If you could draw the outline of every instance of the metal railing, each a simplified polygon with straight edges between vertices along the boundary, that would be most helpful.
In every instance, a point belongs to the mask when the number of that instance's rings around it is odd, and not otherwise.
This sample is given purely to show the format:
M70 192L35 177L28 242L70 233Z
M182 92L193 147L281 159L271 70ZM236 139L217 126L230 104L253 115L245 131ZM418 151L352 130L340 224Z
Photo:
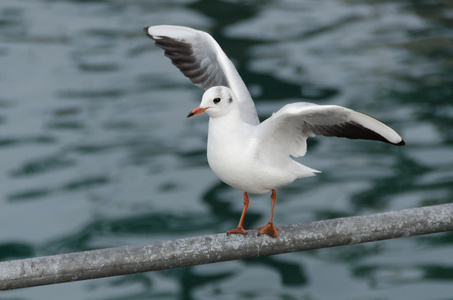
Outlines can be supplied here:
M277 239L266 236L257 236L257 230L250 230L246 236L218 234L158 242L137 246L127 246L10 261L0 262L0 290L5 290L121 275L212 263L233 260L337 246L434 233L453 230L453 203L374 214L334 219L277 227L279 233Z

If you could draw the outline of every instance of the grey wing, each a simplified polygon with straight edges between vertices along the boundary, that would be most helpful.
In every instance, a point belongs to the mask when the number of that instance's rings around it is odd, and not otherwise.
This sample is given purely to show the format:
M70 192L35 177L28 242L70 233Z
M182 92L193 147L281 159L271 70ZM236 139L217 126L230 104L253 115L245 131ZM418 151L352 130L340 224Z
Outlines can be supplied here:
M314 134L317 135L341 137L352 139L356 139L375 140L399 146L405 145L404 141L395 131L385 124L372 116L339 106L317 106L317 114L310 115L306 120L305 124L306 128Z
M200 36L198 32L184 29L184 35L180 36L175 34L182 29L178 27L154 26L149 28L145 28L148 36L155 41L155 45L163 49L166 57L170 58L173 64L187 77L195 84L201 88L206 90L213 86L228 86L228 82L226 77L220 66L216 61L215 52L209 51L209 48Z
M154 40L156 45L164 50L164 53L180 71L194 83L202 89L206 90L214 86L226 86L230 88L237 97L241 107L241 116L244 121L254 125L259 124L258 118L254 104L249 92L233 64L228 58L215 40L209 34L188 27L167 25L158 25L145 28L145 31L150 38Z
M290 155L296 156L303 156L306 151L306 141L307 137L317 135L343 137L351 139L358 139L375 140L399 146L406 145L402 137L391 128L380 121L368 115L343 107L332 105L319 105L308 103L294 103L285 106L271 117L262 123L258 131L261 146L269 147L275 151L285 152ZM276 152L271 155L278 155Z

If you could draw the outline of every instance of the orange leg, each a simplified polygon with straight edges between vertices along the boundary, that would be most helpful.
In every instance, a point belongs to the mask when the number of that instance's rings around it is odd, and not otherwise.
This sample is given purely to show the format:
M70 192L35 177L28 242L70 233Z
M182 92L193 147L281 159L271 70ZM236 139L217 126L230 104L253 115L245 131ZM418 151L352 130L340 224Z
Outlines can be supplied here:
M243 229L243 223L245 215L247 209L249 204L249 200L248 196L246 192L244 192L244 205L243 209L238 226L237 228L230 230L227 231L227 234L241 234L245 235L247 234L246 230Z
M276 193L274 189L272 189L272 193L271 197L272 203L271 213L269 223L264 226L258 228L254 228L258 230L258 235L267 234L274 238L277 237L277 231L273 224L273 214L275 201L276 197Z

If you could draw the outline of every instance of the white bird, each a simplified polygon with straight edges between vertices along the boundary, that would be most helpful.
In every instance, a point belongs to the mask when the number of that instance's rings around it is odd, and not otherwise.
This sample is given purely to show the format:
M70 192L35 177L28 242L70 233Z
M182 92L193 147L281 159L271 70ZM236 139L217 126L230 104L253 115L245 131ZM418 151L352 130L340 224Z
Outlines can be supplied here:
M247 234L242 225L249 202L248 193L260 194L271 192L272 207L269 223L257 229L260 235L264 233L276 238L277 232L273 224L273 213L277 188L288 184L299 178L313 176L320 171L304 166L291 158L305 156L307 148L306 139L318 135L344 137L352 139L361 139L376 140L400 146L405 145L403 139L392 129L373 117L344 107L333 105L319 105L303 102L288 104L260 124L254 104L248 90L234 66L214 39L207 33L190 28L179 26L162 25L144 28L147 35L154 40L156 45L165 50L165 54L180 71L201 88L208 90L204 94L200 105L189 113L188 117L205 112L210 116L207 149L208 163L214 173L225 183L244 192L244 205L241 217L237 228L227 231L227 234Z

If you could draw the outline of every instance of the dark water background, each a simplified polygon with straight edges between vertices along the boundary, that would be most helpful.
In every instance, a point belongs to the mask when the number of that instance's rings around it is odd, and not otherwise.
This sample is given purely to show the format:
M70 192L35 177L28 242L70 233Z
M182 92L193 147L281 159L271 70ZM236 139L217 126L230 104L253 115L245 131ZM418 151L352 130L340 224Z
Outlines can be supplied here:
M299 101L342 105L377 116L401 133L407 143L407 147L395 147L381 143L319 137L310 141L309 152L301 162L324 172L317 177L301 180L279 190L274 223L280 225L444 203L452 201L453 186L453 2L448 0L412 1L176 1L114 0L108 1L0 0L0 260L6 260L149 242L223 232L236 226L242 207L242 193L224 185L211 173L205 158L207 116L185 119L188 112L199 104L202 92L181 75L143 33L142 27L159 24L182 24L210 32L234 62L253 95L262 119L287 103ZM453 234L433 235L239 261L6 292L0 294L0 299L380 299L453 299ZM245 228L262 225L268 220L270 195L252 196Z

